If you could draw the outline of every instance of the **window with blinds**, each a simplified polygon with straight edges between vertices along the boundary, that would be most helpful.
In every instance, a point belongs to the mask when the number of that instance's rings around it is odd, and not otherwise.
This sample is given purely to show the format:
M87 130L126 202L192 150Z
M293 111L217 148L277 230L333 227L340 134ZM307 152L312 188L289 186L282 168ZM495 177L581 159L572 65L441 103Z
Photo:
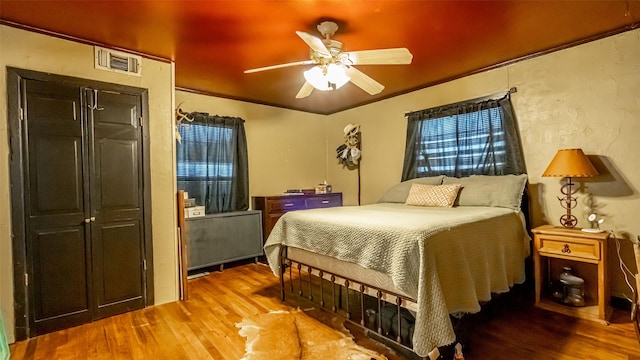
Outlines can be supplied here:
M497 107L473 112L467 114L424 120L420 134L417 162L417 169L418 177L425 176L432 173L453 175L457 168L461 174L473 174L483 168L482 172L495 172L505 165L505 149L504 134L500 114Z
M526 171L510 97L507 94L504 98L479 101L470 101L422 110L408 114L407 139L402 180L428 176L443 175L454 177L463 177L473 175L493 175L520 174Z
M178 129L185 144L181 149L185 149L189 157L189 161L177 161L177 176L179 181L185 181L192 180L201 181L209 177L225 181L230 180L233 174L233 129L212 125L205 125L194 123ZM211 161L211 157L207 150L212 148L215 149L224 149L223 153L227 156L219 157L215 161Z

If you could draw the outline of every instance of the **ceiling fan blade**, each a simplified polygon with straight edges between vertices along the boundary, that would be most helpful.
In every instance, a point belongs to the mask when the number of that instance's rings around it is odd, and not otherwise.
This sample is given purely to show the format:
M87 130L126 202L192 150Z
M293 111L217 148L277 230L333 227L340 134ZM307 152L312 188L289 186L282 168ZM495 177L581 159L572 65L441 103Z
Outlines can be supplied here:
M384 86L378 82L362 72L356 69L352 66L348 66L350 67L346 67L346 74L350 77L350 81L371 95L379 94L384 88Z
M306 97L310 95L314 88L313 87L310 83L305 81L305 82L299 91L296 96L296 98L302 98Z
M314 51L319 54L327 57L331 56L329 51L324 44L321 39L304 32L296 31L296 34Z
M365 50L359 51L343 52L341 56L347 55L350 62L354 65L360 65L369 64L373 65L396 64L411 64L413 56L407 48L391 48L389 49Z
M245 70L244 73L252 73L269 70L287 67L301 65L316 64L316 61L312 60L303 60L305 61L300 61L291 63L287 63L264 67Z

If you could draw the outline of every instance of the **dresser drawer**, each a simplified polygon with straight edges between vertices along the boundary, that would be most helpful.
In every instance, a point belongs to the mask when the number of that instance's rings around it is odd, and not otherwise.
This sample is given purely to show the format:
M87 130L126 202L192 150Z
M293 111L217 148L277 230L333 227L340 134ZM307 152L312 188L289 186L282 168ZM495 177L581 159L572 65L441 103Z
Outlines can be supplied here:
M310 209L314 208L337 207L342 205L341 194L333 195L317 196L318 197L313 196L306 199L306 207Z
M569 240L565 237L549 235L538 236L537 247L538 252L542 255L557 255L594 260L600 260L601 254L600 244L598 241L574 238Z
M292 195L288 197L281 197L267 200L267 208L268 213L279 213L294 210L306 209L305 198L296 195Z

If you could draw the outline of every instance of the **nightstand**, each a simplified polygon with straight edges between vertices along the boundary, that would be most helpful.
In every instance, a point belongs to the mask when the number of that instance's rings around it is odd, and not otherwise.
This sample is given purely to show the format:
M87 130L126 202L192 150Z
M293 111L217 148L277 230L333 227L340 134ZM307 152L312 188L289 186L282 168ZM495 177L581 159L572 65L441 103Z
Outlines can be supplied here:
M572 229L547 225L533 229L534 239L534 249L533 253L535 285L535 306L549 310L580 318L599 321L608 324L608 320L612 312L609 302L610 297L607 268L607 242L610 236L610 232L590 233L584 232L579 229ZM576 274L585 280L585 298L586 306L580 307L575 307L557 302L552 298L552 281L557 278L563 266L569 266L573 268Z

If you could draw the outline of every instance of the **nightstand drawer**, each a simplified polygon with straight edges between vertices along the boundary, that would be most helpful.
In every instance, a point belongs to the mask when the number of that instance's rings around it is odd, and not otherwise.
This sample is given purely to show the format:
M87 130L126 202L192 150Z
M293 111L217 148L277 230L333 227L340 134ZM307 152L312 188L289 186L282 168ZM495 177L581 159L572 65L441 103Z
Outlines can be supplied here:
M538 243L538 252L542 255L557 255L594 260L600 260L601 256L600 245L598 241L583 239L579 239L575 238L569 239L559 236L548 235L544 236L540 236Z

